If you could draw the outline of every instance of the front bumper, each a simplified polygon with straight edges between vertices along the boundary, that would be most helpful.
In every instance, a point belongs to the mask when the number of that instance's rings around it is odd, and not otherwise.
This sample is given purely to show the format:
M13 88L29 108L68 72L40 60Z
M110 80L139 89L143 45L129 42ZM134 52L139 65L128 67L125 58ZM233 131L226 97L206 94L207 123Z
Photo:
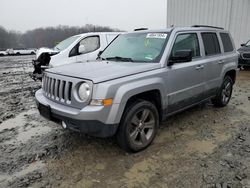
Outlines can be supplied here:
M240 66L244 65L245 66L250 66L250 60L246 60L246 59L239 58L238 65Z
M55 122L60 122L64 121L68 129L75 131L84 133L92 136L101 137L110 137L115 134L119 124L108 124L102 121L103 117L107 117L106 113L109 113L108 109L105 109L105 107L97 106L88 106L81 110L59 104L49 100L44 96L42 90L38 90L35 95L36 99L37 106L40 113L45 118Z
M246 56L244 55L248 55L248 57L249 57L249 53L244 51L245 52L239 52L239 58L238 65L241 66L250 66L250 58L244 57Z

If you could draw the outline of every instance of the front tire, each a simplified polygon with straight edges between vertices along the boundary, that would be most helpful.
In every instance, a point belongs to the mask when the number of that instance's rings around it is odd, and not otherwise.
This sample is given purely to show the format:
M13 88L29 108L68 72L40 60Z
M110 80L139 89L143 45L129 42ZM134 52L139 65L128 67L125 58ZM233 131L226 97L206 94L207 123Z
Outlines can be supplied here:
M142 150L146 148L151 144L154 139L156 135L159 124L159 116L158 111L153 103L143 100L137 100L126 107L116 136L119 146L123 149L128 152L137 152Z
M214 105L214 106L218 107L222 107L226 106L229 102L231 98L233 89L233 82L231 78L232 77L226 76L225 77L223 81L222 85L216 97L211 100Z

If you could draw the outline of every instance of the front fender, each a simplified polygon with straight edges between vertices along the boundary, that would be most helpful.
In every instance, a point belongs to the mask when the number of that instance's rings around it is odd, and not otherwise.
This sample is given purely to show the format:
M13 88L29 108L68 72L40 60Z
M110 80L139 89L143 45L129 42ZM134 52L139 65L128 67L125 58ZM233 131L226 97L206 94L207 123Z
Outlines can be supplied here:
M123 85L119 87L117 91L113 100L114 105L111 109L108 119L112 122L119 123L120 121L125 108L128 100L132 97L138 94L145 92L154 90L158 90L160 92L162 105L164 108L165 104L165 93L166 93L163 79L159 78L148 78L150 79L145 79L131 82Z

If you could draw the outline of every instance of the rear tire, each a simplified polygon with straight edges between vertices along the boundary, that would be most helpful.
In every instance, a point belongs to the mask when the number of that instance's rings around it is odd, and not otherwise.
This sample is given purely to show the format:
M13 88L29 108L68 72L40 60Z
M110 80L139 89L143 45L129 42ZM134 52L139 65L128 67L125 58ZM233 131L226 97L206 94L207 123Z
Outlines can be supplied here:
M231 98L233 89L233 82L231 78L232 77L226 76L225 77L222 84L220 89L219 92L218 92L216 97L211 100L214 105L214 106L218 107L222 107L226 106L229 102Z
M156 135L159 124L159 116L158 111L155 106L155 105L148 101L142 100L137 100L127 106L122 117L118 131L116 135L117 141L120 147L124 150L128 152L137 152L142 150L146 148L151 144L154 139Z

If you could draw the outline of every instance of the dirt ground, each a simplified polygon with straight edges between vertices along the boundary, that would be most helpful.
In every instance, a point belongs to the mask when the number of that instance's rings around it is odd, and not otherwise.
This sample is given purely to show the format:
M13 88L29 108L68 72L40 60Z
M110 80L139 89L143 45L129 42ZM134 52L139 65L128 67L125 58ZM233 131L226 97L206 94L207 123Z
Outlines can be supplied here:
M31 61L33 56L21 57L0 57L0 187L84 187L93 187L97 188L110 187L135 187L194 188L198 187L211 188L233 188L250 187L250 71L241 71L238 76L232 100L226 108L215 108L209 103L198 106L170 118L162 124L154 143L145 151L135 154L128 154L121 150L112 138L106 139L99 139L61 129L60 125L48 121L41 117L37 111L34 99L34 92L40 88L40 83L32 80L29 76L32 70Z

